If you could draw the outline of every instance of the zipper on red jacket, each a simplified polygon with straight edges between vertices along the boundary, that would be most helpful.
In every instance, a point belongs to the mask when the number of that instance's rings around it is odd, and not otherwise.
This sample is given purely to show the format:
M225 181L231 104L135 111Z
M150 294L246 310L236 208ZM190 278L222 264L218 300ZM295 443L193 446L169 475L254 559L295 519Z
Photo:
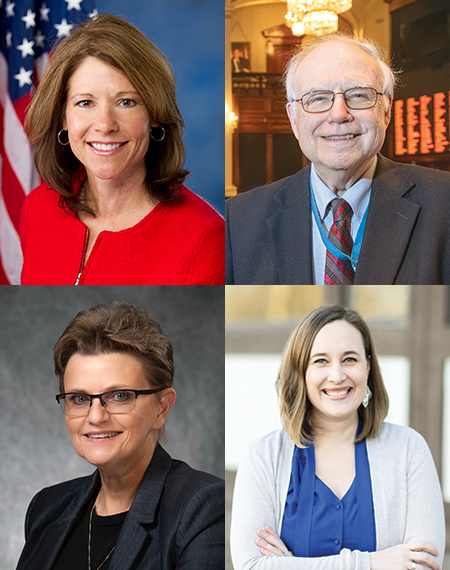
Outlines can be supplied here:
M86 256L89 238L89 231L90 230L86 229L84 246L78 274L75 284L76 285L80 284L79 283L80 278L84 269L85 265Z

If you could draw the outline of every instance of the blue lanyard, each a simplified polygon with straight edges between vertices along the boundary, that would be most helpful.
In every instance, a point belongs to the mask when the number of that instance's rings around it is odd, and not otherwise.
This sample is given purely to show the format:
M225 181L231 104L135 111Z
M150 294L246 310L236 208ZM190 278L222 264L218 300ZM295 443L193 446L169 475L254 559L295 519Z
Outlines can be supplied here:
M368 206L367 206L360 224L352 250L351 256L349 256L338 249L329 239L325 232L321 222L313 191L311 188L311 208L323 243L326 249L332 253L336 257L342 260L346 259L350 261L355 272L357 267L363 237L368 211Z

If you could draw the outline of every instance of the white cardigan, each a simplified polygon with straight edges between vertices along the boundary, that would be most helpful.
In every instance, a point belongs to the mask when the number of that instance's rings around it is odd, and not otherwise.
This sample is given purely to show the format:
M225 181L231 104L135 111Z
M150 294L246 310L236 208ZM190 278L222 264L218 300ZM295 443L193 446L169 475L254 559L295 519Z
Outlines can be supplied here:
M430 451L423 437L411 428L385 423L379 435L375 438L366 440L371 477L376 529L377 551L415 540L424 540L434 545L439 552L438 563L442 566L445 547L445 524L443 502L438 477ZM269 524L280 535L287 492L290 480L292 458L294 447L283 429L252 442L246 455L241 461L236 478L233 501L231 529L231 553L235 570L291 570L370 570L370 553L343 549L339 555L317 558L279 557L263 557L255 543L256 531Z

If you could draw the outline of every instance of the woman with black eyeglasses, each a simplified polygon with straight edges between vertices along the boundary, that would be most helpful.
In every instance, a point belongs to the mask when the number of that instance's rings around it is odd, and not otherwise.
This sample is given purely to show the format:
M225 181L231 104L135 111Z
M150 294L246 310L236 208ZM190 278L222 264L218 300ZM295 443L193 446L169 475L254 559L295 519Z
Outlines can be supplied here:
M16 570L67 570L85 568L92 570L163 570L187 568L223 569L224 514L224 498L223 481L211 475L193 470L183 462L171 459L158 442L164 435L164 423L174 402L172 345L154 318L146 312L127 302L115 302L80 312L70 323L55 345L54 352L55 371L60 381L60 392L56 397L64 414L73 445L77 453L97 468L94 474L42 490L31 502L25 522L26 543Z

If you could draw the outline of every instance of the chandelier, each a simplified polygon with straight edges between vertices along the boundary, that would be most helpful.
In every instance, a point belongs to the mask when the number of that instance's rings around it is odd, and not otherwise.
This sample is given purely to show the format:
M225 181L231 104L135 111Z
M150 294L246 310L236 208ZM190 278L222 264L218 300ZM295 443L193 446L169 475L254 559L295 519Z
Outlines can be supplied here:
M338 27L338 14L346 11L352 8L352 0L287 0L287 13L285 17L287 21L287 25L291 27L293 35L302 35L307 34L319 36L337 31Z

